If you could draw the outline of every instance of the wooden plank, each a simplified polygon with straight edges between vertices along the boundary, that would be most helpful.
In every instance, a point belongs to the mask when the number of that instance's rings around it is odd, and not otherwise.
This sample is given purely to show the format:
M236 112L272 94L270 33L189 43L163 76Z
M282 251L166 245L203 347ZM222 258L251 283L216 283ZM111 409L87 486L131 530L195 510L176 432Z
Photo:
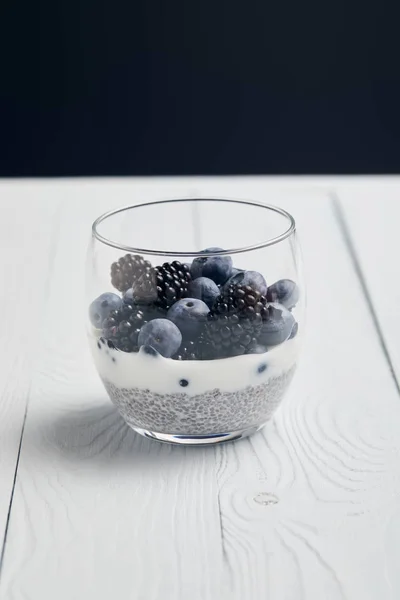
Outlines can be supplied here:
M400 351L398 342L400 334L400 287L397 264L400 253L400 242L398 228L400 217L400 177L360 182L358 186L344 185L339 194L337 209L345 232L349 238L354 259L360 269L366 294L370 302L370 308L381 344L397 386L400 387ZM386 559L387 575L391 585L393 598L400 598L400 579L398 570L400 529L400 510L396 509L390 514L382 538L383 552Z
M390 520L397 518L397 496L399 492L398 435L400 414L397 394L374 330L364 298L328 201L316 202L311 199L301 202L301 208L293 207L302 237L308 285L308 334L301 369L287 400L273 423L260 434L242 443L221 449L220 496L223 529L233 597L270 597L276 599L294 599L391 598L391 589L395 584L393 567L389 574L385 564L394 562L390 553L400 541L397 528L392 534L389 546L383 547L382 539L388 538Z
M356 261L358 262L364 278L367 293L371 300L378 328L382 337L382 342L387 349L396 378L400 385L400 317L400 283L397 264L400 250L399 224L400 220L400 178L386 180L379 185L373 181L355 187L348 185L341 190L339 208L344 220L343 226L347 229L352 241Z
M129 598L249 598L268 597L274 600L389 599L396 584L394 552L400 541L396 500L399 489L398 396L329 198L323 198L316 192L298 195L294 186L285 200L277 198L280 183L254 178L178 181L176 180L70 184L49 295L49 301L26 425L0 589L0 597L37 599L108 598L111 594ZM85 345L79 293L83 276L83 257L90 220L103 209L135 199L188 194L253 197L285 204L296 216L302 236L309 297L308 332L302 363L292 390L276 418L264 431L250 439L214 449L169 448L137 437L123 425L109 404L94 371Z
M0 555L0 569L4 538L6 534L8 513L12 495L21 435L34 365L35 345L44 311L43 307L47 288L52 249L55 243L54 231L56 231L59 203L44 190L32 189L28 183L16 186L9 182L1 182L0 187L0 276L2 283L0 287L0 304L2 317L0 355Z
M82 298L85 254L93 211L97 212L96 205L79 206L81 201L71 201L65 211L49 294L49 302L37 373L31 388L31 400L25 432L0 593L4 597L54 598L109 597L116 592L125 598L186 597L211 598L221 572L222 554L216 480L214 472L214 451L172 448L145 440L128 429L112 408L92 366L85 339L83 317L85 309Z

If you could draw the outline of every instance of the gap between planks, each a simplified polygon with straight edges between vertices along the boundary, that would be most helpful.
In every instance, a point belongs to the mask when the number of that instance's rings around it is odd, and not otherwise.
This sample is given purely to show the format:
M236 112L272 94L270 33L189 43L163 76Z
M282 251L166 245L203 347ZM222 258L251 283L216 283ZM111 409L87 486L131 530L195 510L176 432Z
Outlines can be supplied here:
M350 231L348 223L343 211L340 200L336 194L332 191L331 196L333 211L340 231L341 231L344 243L348 251L357 277L364 294L365 299L379 342L387 363L390 374L393 380L400 397L400 385L394 367L383 333L379 320L368 286Z
M21 454L23 440L29 406L32 378L35 376L33 367L30 374L30 380L27 392L19 442L9 502L6 520L0 553L0 584L2 575L4 560L6 549L12 508ZM58 203L55 209L52 221L53 223L51 239L48 249L48 261L43 289L42 297L46 299L44 303L44 307L40 320L43 321L45 317L46 307L48 303L51 275L54 268L54 262L61 220L62 204Z

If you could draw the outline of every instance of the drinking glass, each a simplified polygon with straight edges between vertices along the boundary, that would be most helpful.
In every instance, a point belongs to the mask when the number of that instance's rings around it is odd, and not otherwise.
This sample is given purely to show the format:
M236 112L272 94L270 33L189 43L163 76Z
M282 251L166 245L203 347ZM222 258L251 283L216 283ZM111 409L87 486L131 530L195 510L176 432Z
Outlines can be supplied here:
M295 223L293 217L283 209L247 200L197 198L159 201L120 208L100 216L93 224L87 262L87 331L95 365L110 398L129 426L144 436L175 444L211 444L244 437L260 429L271 417L282 400L295 372L303 334L304 288Z

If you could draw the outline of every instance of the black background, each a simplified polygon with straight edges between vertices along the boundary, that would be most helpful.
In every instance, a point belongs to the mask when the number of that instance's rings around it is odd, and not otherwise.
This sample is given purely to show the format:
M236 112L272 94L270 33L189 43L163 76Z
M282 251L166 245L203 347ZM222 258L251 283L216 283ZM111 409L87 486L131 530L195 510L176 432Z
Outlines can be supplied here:
M0 176L200 174L396 173L400 172L400 82L398 21L394 3L323 2L276 1L217 0L209 4L195 0L155 2L67 1L17 2L1 3L0 154Z

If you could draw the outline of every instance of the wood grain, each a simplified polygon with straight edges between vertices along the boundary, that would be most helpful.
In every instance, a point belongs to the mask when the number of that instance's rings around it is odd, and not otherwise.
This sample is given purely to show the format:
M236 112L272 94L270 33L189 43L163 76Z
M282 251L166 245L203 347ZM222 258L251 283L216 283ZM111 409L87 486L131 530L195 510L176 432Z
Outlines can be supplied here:
M400 215L400 190L397 178L388 180L378 187L376 183L362 184L354 188L344 190L339 203L339 209L345 219L355 254L364 275L366 290L371 300L378 327L382 336L382 341L388 352L395 376L400 386L400 326L399 308L400 304L400 287L397 264L400 253L399 225Z
M337 209L344 223L354 257L362 272L365 292L369 299L371 312L380 342L397 387L400 388L400 351L399 347L400 325L400 286L397 266L400 249L398 226L400 215L400 207L399 203L400 191L397 178L389 178L379 185L376 181L362 182L359 186L345 189L338 199ZM383 542L381 550L386 564L386 575L391 591L390 599L400 598L400 579L398 575L400 523L400 510L390 512L382 527Z
M388 516L396 512L396 498L399 492L398 442L395 432L399 425L398 397L373 327L363 295L328 201L324 202L304 201L297 210L293 207L302 235L308 283L308 336L302 366L287 400L273 422L260 434L242 443L219 449L220 459L219 477L223 531L227 543L226 556L230 566L231 594L236 597L302 598L391 598L391 585L382 552L382 536ZM277 504L261 505L254 500L263 492L273 494L280 500Z
M83 324L84 305L81 299L85 250L94 206L81 207L77 221L78 204L71 200L65 210L49 293L49 302L39 356L39 364L31 388L31 399L25 431L0 594L7 598L77 598L86 597L109 598L116 589L123 598L187 597L210 598L218 583L222 559L218 502L214 472L214 451L173 448L152 443L134 434L114 411L95 373L88 353Z
M183 180L52 183L54 195L63 189L63 214L42 333L36 348L38 362L32 384L0 586L0 600L25 599L34 600L120 597L162 599L268 598L272 600L393 600L398 589L395 554L400 542L398 503L400 472L398 431L400 423L399 399L360 284L329 197L323 197L315 189L298 195L293 185L284 199L279 196L280 182L256 178ZM302 238L308 286L308 326L303 358L293 386L277 416L262 432L249 439L213 449L171 448L138 437L124 425L109 403L93 369L84 341L80 292L83 288L83 262L90 221L103 209L149 197L182 196L188 193L256 198L285 205L295 214Z
M13 490L13 485L18 457L20 441L35 360L35 343L43 316L45 299L52 251L55 243L55 234L57 230L59 202L44 190L38 195L27 184L16 187L10 183L1 184L0 209L1 213L0 224L0 304L1 309L0 382L0 569L4 539L6 534L8 513Z

